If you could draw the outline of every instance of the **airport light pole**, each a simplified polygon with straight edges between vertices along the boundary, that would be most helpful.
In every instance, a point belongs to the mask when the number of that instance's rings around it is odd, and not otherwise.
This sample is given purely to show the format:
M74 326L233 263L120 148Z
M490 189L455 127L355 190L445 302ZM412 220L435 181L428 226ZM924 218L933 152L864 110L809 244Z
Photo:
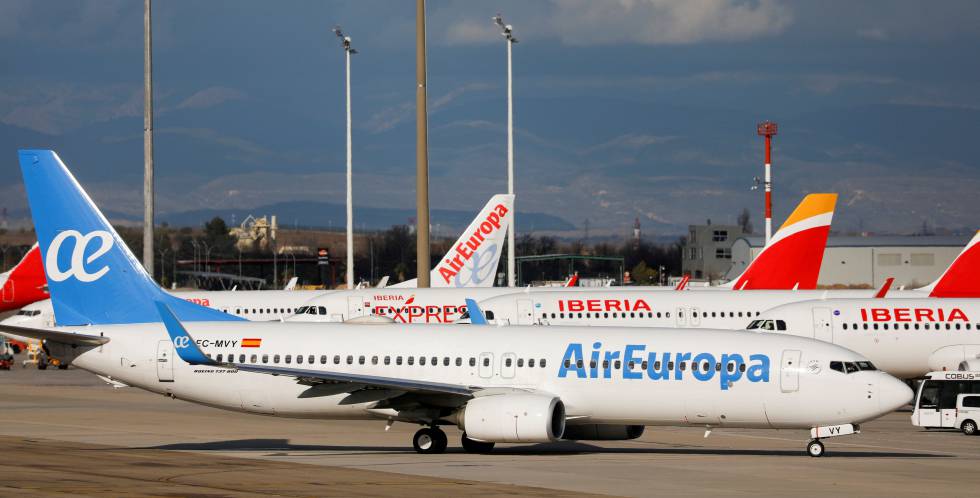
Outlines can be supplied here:
M772 214L771 191L772 187L771 170L771 146L772 136L777 135L777 123L766 121L758 124L757 129L757 134L765 137L765 175L764 179L765 199L765 243L768 244L771 238L772 228Z
M144 189L143 265L152 278L154 271L154 181L153 158L153 116L152 91L151 0L144 0Z
M416 188L417 276L417 288L430 288L430 263L429 212L428 177L427 130L427 86L426 61L425 0L416 0L416 77L417 81L416 96L416 132L417 136L416 147Z
M343 33L339 25L332 30L342 41L342 45L345 52L346 66L346 219L347 227L346 231L347 263L346 280L348 289L354 289L353 227L352 208L352 178L351 125L351 96L350 69L351 55L358 53L351 45L351 38Z
M499 13L492 18L496 25L502 29L502 35L506 38L507 46L507 151L508 173L508 194L514 195L514 188L513 119L512 72L512 44L519 42L513 35L513 29L511 25L504 23ZM507 238L508 249L507 260L507 275L508 287L516 287L515 270L515 242L516 208L511 213L512 219L508 227Z

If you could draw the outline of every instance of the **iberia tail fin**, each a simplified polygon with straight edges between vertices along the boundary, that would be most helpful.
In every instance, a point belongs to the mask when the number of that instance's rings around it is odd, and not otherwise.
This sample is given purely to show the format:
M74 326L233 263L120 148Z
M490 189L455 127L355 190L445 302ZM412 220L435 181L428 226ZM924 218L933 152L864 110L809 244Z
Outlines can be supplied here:
M944 273L934 282L918 290L928 291L930 297L953 298L975 298L980 297L980 243L980 231L978 231Z
M736 290L758 290L762 289L783 290L815 290L838 195L831 193L817 193L807 195L772 237L770 241L749 265L742 274L727 285Z

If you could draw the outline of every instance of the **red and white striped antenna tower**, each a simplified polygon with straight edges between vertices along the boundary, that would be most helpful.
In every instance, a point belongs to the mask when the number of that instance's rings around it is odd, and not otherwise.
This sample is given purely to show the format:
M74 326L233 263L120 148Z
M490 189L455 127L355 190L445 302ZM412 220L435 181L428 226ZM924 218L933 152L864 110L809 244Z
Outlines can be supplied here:
M772 188L771 165L771 149L772 137L777 134L777 124L768 120L758 124L757 129L757 134L765 137L765 175L764 180L765 202L765 239L767 245L772 235L772 211L771 192Z

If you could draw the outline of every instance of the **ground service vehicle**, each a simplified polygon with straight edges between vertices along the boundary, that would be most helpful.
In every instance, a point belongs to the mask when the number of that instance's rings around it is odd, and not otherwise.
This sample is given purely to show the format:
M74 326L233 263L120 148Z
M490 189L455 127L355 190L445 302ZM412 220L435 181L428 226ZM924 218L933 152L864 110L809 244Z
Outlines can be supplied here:
M972 435L977 433L980 420L980 372L962 371L939 371L929 373L920 385L915 400L914 409L911 417L913 425L926 428L942 428L961 429L964 433Z

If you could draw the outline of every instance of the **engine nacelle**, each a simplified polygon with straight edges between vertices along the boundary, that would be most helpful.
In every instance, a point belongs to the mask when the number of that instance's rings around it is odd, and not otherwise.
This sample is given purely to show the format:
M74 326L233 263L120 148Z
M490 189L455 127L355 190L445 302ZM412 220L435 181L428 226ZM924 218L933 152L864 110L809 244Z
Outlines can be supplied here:
M600 424L590 424L586 425L572 425L566 426L562 439L571 440L627 440L639 438L644 432L646 426L640 425L622 425Z
M980 355L980 345L967 344L965 345L954 345L946 346L935 351L928 357L928 366L931 371L957 370L963 362L974 362L976 365L976 360Z
M459 427L466 432L467 437L475 440L487 442L551 442L561 438L565 428L565 407L559 398L527 393L511 393L474 398L467 403L457 417Z
M980 358L973 358L966 360L962 361L959 365L959 371L980 371Z

